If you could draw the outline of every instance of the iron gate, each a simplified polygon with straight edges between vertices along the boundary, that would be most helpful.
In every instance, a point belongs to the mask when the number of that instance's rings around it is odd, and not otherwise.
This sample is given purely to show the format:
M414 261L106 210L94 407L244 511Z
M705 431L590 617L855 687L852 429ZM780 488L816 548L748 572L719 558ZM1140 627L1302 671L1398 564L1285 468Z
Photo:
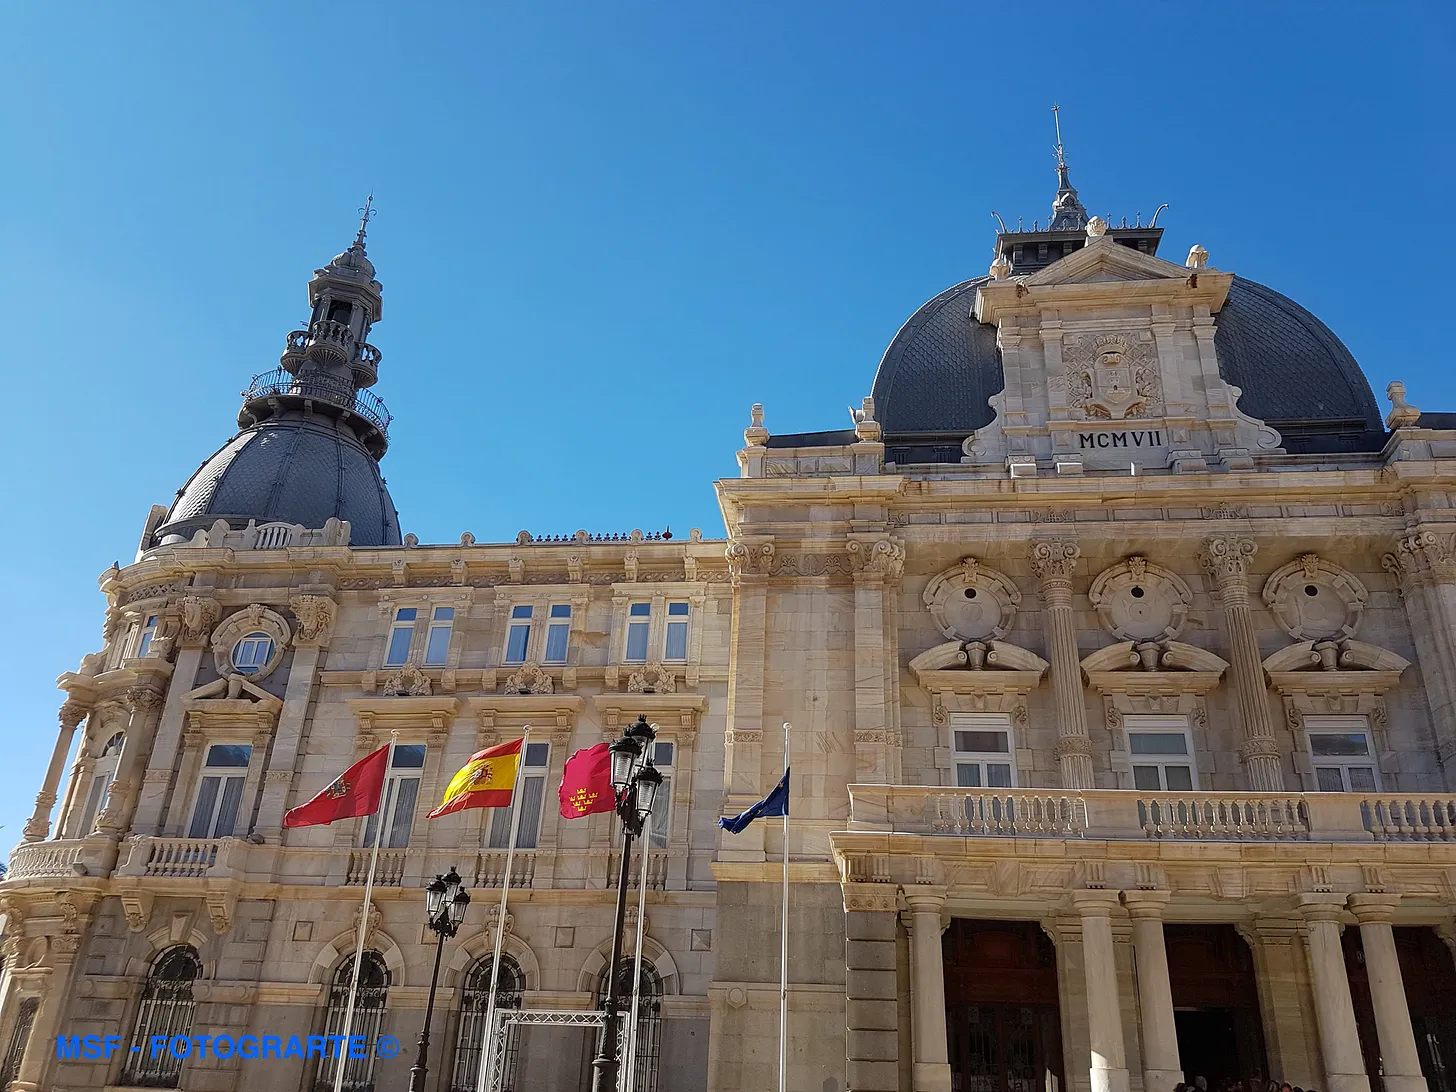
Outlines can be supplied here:
M151 1044L154 1037L170 1039L190 1036L196 1003L193 997L193 983L201 975L201 964L196 950L189 946L178 946L163 952L156 960L145 985L121 1082L134 1087L159 1088L175 1088L179 1086L183 1058L175 1057L170 1050L152 1051Z

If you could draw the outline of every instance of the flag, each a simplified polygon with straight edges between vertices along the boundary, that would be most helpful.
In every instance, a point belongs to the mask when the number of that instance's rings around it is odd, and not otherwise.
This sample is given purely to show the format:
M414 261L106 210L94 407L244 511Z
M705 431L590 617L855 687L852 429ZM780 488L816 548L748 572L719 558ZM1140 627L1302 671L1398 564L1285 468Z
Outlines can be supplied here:
M431 819L470 808L506 807L511 804L522 747L523 738L477 752L454 776L447 787L441 804L426 816Z
M308 802L288 811L283 820L284 828L328 824L343 819L373 814L379 809L390 747L386 744L354 764Z
M606 742L575 752L566 762L562 781L558 791L561 817L568 819L576 819L595 813L608 813L615 810L616 801L611 779L611 763L609 746Z
M719 824L721 828L734 834L742 833L755 819L769 817L784 817L788 815L790 773L787 767L781 779L773 790L765 797L737 816L719 818Z

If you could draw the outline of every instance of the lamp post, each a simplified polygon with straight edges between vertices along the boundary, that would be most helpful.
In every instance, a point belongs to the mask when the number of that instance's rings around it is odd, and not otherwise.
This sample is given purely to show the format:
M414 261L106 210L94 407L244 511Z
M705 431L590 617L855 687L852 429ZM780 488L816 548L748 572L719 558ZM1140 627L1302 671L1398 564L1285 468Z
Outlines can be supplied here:
M437 934L437 946L423 1027L418 1043L417 1059L410 1073L409 1092L424 1092L427 1073L427 1056L430 1028L444 941L455 936L464 919L470 900L469 894L463 889L462 878L453 866L445 876L438 875L425 889L428 928Z
M631 876L630 861L633 841L642 835L663 781L661 773L653 766L650 752L657 730L641 715L610 748L612 784L616 800L616 812L623 826L623 842L614 925L604 1000L605 1017L597 1056L593 1062L592 1092L616 1092L619 1066L620 1015L618 1011L618 969L626 907L626 898Z

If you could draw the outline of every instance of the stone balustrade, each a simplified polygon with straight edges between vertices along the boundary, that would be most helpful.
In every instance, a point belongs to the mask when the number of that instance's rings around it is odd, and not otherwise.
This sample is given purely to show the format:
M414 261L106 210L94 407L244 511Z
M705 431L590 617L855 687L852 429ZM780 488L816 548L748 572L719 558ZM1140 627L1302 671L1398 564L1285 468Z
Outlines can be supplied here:
M76 865L83 864L84 841L79 840L59 840L40 842L22 842L11 854L6 875L7 880L19 880L56 877L67 877L85 873L77 873Z
M851 785L851 830L888 830L892 832L956 836L1253 841L1392 842L1456 842L1456 795L1432 794L1145 792L1134 790L979 789L872 785Z

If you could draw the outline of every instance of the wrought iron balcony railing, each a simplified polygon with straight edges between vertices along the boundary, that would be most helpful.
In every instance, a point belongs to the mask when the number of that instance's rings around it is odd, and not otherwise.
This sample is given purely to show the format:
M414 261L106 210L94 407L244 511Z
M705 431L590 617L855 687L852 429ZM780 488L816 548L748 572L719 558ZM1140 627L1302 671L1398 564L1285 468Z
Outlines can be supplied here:
M242 392L245 412L261 419L253 404L266 402L271 399L298 399L340 408L367 421L387 441L387 430L392 418L384 402L370 391L356 389L351 381L323 372L312 371L296 376L281 367L273 371L255 376L246 391Z

